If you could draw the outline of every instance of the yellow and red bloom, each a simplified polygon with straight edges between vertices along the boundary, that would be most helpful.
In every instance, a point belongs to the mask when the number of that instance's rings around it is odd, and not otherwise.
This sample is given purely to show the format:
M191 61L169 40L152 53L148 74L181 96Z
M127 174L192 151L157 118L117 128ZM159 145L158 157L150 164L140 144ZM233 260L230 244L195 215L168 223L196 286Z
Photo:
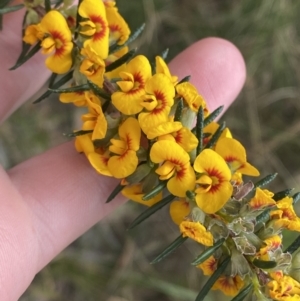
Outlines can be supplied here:
M268 192L257 187L255 195L250 201L248 204L251 209L255 210L259 210L263 209L267 207L271 207L276 205L276 203L268 193Z
M219 139L216 145L215 150L219 155L221 155L230 167L232 174L236 172L247 175L252 176L259 176L259 171L253 166L247 162L246 153L245 149L240 142L235 139L231 138L223 138Z
M119 73L122 80L117 82L117 84L121 91L114 92L112 95L112 102L115 107L122 113L126 115L131 115L139 113L144 108L141 104L141 96L145 94L145 84L147 80L151 77L151 68L150 64L148 60L145 56L139 55L134 58L126 65L125 70Z
M44 35L44 33L41 29L40 24L33 24L26 27L25 34L23 38L23 41L28 44L32 45L43 39Z
M200 268L203 272L204 275L209 276L213 274L217 268L218 261L214 256L210 256L209 258L202 263L197 266L197 268Z
M108 168L109 170L115 178L124 178L128 176L133 173L136 169L138 164L138 158L136 153L140 146L141 130L139 126L138 121L134 118L130 117L124 121L124 123L120 126L118 131L119 135L119 139L110 139L111 144L108 150L115 155L111 156L108 162Z
M233 188L230 182L231 176L231 172L223 158L218 154L214 151L209 149L205 149L198 155L194 163L194 170L200 174L196 181L196 200L197 204L204 212L209 214L214 213L221 209L230 198L232 194Z
M80 68L80 72L84 74L89 80L98 86L101 87L103 86L105 67L105 63L103 59L92 49L90 45L88 45L84 48L82 48L81 53L84 57L83 61L81 63Z
M173 201L170 206L170 215L172 219L175 224L179 225L190 212L190 207L188 202L184 199L180 199L180 200Z
M95 0L83 0L79 7L78 12L81 17L89 19L88 20L80 22L81 28L80 33L84 35L89 37L84 43L84 47L87 47L87 45L90 45L103 60L108 56L109 46L109 31L105 8L103 1Z
M84 92L72 92L70 93L61 93L59 96L59 100L63 103L73 103L74 105L79 107L88 105L85 94Z
M175 91L174 87L170 79L166 75L162 74L156 74L146 82L145 89L145 94L141 98L140 105L145 108L149 112L141 112L138 117L140 125L143 131L143 132L147 134L148 130L160 124L168 121L168 116L170 112L171 108L174 103Z
M238 293L244 285L244 281L242 280L240 276L237 275L233 277L229 276L222 275L215 283L212 288L214 290L221 290L225 295L230 296L234 296L238 294Z
M190 157L179 145L174 142L165 140L160 140L153 145L150 151L150 157L152 162L157 163L162 163L162 165L154 171L160 176L160 180L168 180L167 187L170 192L174 195L180 197L184 197L187 190L193 190L195 183L195 174L193 169L190 164Z
M282 240L282 238L278 235L274 235L264 240L264 242L265 246L261 248L257 254L257 256L261 256L259 257L266 255L269 251L273 251L277 249L281 246ZM265 260L265 258L261 258L259 259Z
M136 202L147 206L150 207L157 203L158 202L162 199L162 193L160 193L147 201L143 200L143 196L145 195L142 190L142 184L135 184L133 185L127 186L121 191L122 195L131 200Z

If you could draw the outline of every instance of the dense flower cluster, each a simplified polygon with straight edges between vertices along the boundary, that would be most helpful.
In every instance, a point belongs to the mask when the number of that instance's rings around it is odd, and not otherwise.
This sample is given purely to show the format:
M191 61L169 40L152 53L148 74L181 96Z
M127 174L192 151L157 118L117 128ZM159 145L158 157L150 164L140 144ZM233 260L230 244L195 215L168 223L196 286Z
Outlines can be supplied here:
M240 294L241 299L252 292L257 300L300 300L300 279L298 257L282 251L282 229L300 231L300 220L294 212L293 206L299 195L290 196L290 190L275 193L261 188L275 177L269 176L254 184L250 181L244 182L243 176L258 177L260 172L247 161L246 152L241 143L233 137L229 129L214 121L222 108L210 113L203 98L189 81L189 77L180 80L170 72L162 56L158 56L152 61L128 48L129 43L137 33L131 34L129 27L117 9L115 0L84 0L74 7L67 1L60 1L49 6L49 1L25 1L28 12L25 19L25 32L23 40L47 56L45 64L55 74L63 74L62 78L51 85L51 91L60 93L60 101L84 108L85 112L82 116L82 128L72 133L77 151L85 155L94 169L102 175L120 179L120 183L112 194L109 201L119 192L129 199L150 207L131 226L136 225L165 205L170 204L170 214L181 235L168 250L173 250L188 238L204 246L203 251L192 263L205 274L216 278L210 288L220 290L231 297ZM64 89L57 88L71 80L71 86ZM196 300L202 300L201 292ZM168 254L163 253L159 260Z

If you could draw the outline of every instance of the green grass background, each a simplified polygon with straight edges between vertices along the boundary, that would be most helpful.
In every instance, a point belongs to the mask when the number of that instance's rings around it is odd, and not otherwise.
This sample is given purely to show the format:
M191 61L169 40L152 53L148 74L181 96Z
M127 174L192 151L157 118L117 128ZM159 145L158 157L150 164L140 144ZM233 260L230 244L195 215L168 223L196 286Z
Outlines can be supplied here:
M222 37L231 41L240 49L245 59L248 72L246 84L236 103L231 107L223 117L235 136L246 146L249 161L260 169L263 175L277 171L279 175L272 185L272 189L278 191L288 187L293 187L299 191L300 169L300 120L299 116L300 104L300 35L300 2L296 0L172 0L117 0L118 6L132 29L136 28L146 21L147 26L144 35L137 43L141 52L153 57L169 47L169 59L197 40L210 36ZM19 301L186 301L193 300L204 282L200 271L191 267L189 263L197 254L198 248L193 244L187 243L167 259L155 266L149 265L151 259L178 235L176 227L172 225L167 210L145 222L130 233L126 229L135 216L145 208L135 204L126 204L94 227L65 250L48 266L38 274L30 287ZM68 106L62 105L54 97L38 105L32 105L30 101L17 111L0 127L0 163L8 168L49 148L68 140L61 134L70 132L78 124L79 114ZM292 238L288 234L287 241Z

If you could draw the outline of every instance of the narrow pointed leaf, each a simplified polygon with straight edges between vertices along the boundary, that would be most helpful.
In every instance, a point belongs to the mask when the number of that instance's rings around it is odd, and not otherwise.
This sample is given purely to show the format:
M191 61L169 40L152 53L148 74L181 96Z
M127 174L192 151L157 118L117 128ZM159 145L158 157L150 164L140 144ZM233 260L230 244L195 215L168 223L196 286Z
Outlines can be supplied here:
M210 257L217 249L221 247L225 240L225 238L222 238L224 239L220 239L217 243L216 242L213 246L209 247L198 256L191 264L194 265L198 265L202 263Z
M226 126L225 122L223 122L218 128L205 147L206 149L213 148L217 142L224 130Z
M297 203L300 199L300 192L299 192L293 195L293 205L297 204Z
M211 289L214 284L225 270L230 261L231 257L227 257L219 266L215 272L211 275L209 279L205 284L202 289L199 293L195 301L200 301L204 300L204 299Z
M51 9L51 4L50 0L44 0L44 4L46 12L49 12Z
M254 185L254 189L263 187L267 185L273 181L276 177L279 174L275 173L273 174L267 175L267 176L260 180L256 183Z
M278 201L290 195L290 193L295 189L291 188L293 189L288 189L275 193L273 197L272 198L276 201Z
M145 220L153 214L162 208L169 203L176 197L172 195L169 195L157 203L147 209L134 220L131 224L128 229L132 229Z
M3 27L3 15L0 15L0 31L2 31Z
M132 59L136 52L136 49L132 49L134 50L131 50L127 53L112 63L107 66L105 70L107 71L105 72L109 72L114 70L122 65Z
M40 50L41 46L40 42L39 42L21 57L21 55L19 58L15 65L8 70L14 70L21 66L23 64L32 57ZM22 50L22 52L21 54L24 52ZM24 46L23 49L24 51Z
M120 182L114 189L109 196L106 201L106 203L108 203L112 201L122 190L124 188L123 184L122 186Z
M48 86L49 88L53 88L53 86L58 75L57 73L52 73L50 77Z
M119 50L128 45L138 38L138 37L143 31L145 27L145 23L144 23L134 32L133 32L125 43L121 45L118 45L117 43L113 45L109 48L109 53L111 54L118 51Z
M271 269L276 267L277 265L276 261L267 261L256 259L254 259L252 263L257 267L261 269Z
M1 0L0 3L0 8L4 8L6 6L11 2L13 1L11 0Z
M249 285L245 287L241 292L240 290L240 293L232 299L230 300L233 301L243 301L244 299L249 293L252 289L253 285L251 282Z
M182 245L188 238L189 237L184 237L181 235L175 240L162 252L152 261L151 262L150 264L155 264L159 262L172 253Z
M177 105L174 118L174 121L181 121L182 117L183 104L183 100L184 99L180 98Z
M293 254L300 246L300 234L293 242L290 246L288 246L284 252L284 253L288 253L287 252L291 254Z
M169 48L165 49L161 54L160 57L162 57L164 61L167 57L169 52Z
M256 221L257 225L259 223L265 223L269 220L270 216L270 209L268 208L266 209L260 214L256 217Z
M177 84L178 85L185 82L189 82L191 77L190 75L188 76L187 76L180 80Z
M9 13L22 9L24 6L24 4L20 4L18 5L12 6L1 8L0 9L0 15L7 14L5 13Z
M70 72L66 74L62 77L56 82L53 84L52 88L55 89L59 88L60 87L65 84L72 79L73 75L73 71L70 71ZM44 93L37 99L33 102L34 104L38 103L49 96L52 92L49 90L48 90Z
M158 194L166 187L167 181L162 181L164 182L159 183L157 186L152 189L152 191L144 195L143 200L145 201L149 200Z
M198 111L197 115L196 132L196 136L198 140L198 143L196 151L196 155L197 157L202 150L203 148L203 137L204 119L204 114L203 107L201 106Z
M211 123L213 121L220 115L224 108L224 106L221 106L219 107L207 116L204 120L204 127Z
M103 89L102 89L96 85L89 81L88 80L88 84L91 90L98 96L109 101L111 101L111 95L108 93Z
M53 93L67 93L82 92L90 90L90 88L88 84L83 84L85 85L75 86L71 87L62 89L49 88L48 90Z
M54 7L57 8L63 3L63 0L58 0L55 5Z
M93 130L79 130L81 131L77 131L72 133L64 134L64 136L70 137L74 137L88 134L93 132Z

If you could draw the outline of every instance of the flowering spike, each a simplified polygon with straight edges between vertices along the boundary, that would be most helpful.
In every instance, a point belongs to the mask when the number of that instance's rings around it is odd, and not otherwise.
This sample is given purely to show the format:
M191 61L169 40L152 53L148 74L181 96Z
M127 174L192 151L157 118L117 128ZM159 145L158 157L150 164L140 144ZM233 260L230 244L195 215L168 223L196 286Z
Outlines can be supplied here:
M196 132L196 136L198 140L198 143L196 151L196 155L197 157L202 150L203 148L203 137L204 119L204 114L203 107L201 106L198 111L197 116Z
M208 149L213 148L214 146L217 142L224 130L226 126L226 124L224 121L218 128L217 130L206 145L205 148Z
M273 174L268 175L254 184L254 189L263 187L267 185L273 181L277 176L279 174L275 173Z
M253 284L251 283L245 287L241 292L240 290L240 293L232 299L230 300L233 301L243 301L244 299L249 293L252 290Z
M71 71L59 79L58 81L53 84L52 88L55 89L60 87L64 84L71 80L73 76L73 71ZM49 90L48 90L37 99L32 103L34 104L38 103L49 96L52 92Z
M129 227L128 230L132 229L156 212L162 208L166 205L170 203L176 197L172 195L170 195L166 197L159 202L147 209L134 220Z
M300 246L300 234L284 251L284 253L288 253L292 254L296 251L297 251Z
M198 265L202 263L206 260L223 244L225 240L225 238L223 238L213 245L214 246L209 247L198 256L191 264L194 265Z
M106 72L109 72L114 70L132 59L136 52L136 49L132 49L134 50L131 50L121 57L112 63L107 66L106 68Z
M261 269L271 269L276 267L277 265L276 261L267 261L256 259L254 259L252 263L257 267Z
M181 235L175 240L162 252L152 261L151 260L150 264L155 264L159 262L176 250L179 247L186 241L188 237L184 237Z
M179 100L177 105L176 110L174 117L174 121L176 122L177 121L181 121L182 115L183 105L183 101L181 97L180 100Z
M216 270L205 284L202 289L197 296L195 301L203 301L206 296L207 295L214 284L225 270L229 263L231 258L228 255L228 257L224 259L222 263L220 264Z
M9 69L10 70L14 70L21 66L22 65L28 60L36 54L41 48L41 43L39 42L26 54L22 57L20 57L14 66Z
M143 198L144 201L146 201L152 198L159 193L166 187L167 183L167 181L162 181L162 182L158 184L155 188L153 188L151 192L147 193Z
M112 201L122 190L124 187L120 182L114 189L108 197L106 201L106 203L108 203Z
M204 127L205 127L213 121L220 115L224 108L224 106L221 106L219 107L211 113L204 119Z

